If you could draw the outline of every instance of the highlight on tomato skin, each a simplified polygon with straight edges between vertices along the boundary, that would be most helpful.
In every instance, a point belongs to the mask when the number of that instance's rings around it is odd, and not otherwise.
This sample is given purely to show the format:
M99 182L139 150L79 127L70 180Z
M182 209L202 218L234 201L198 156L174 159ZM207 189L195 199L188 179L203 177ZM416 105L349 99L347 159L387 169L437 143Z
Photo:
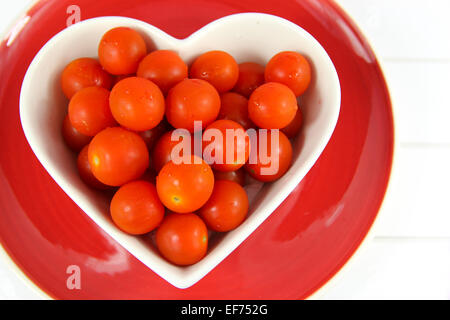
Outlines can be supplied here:
M88 158L88 150L89 146L87 144L80 152L77 158L77 166L80 177L85 184L95 189L102 190L107 190L112 187L106 185L101 182L93 175L90 164Z
M162 223L156 232L156 241L157 247L162 256L172 263L182 266L192 265L201 260L206 254L208 247L208 232L205 223L195 213L174 213L166 216Z
M123 231L129 234L136 235L140 235L148 233L157 228L163 220L165 212L164 207L158 197L155 186L150 182L142 180L138 180L122 185L113 196L110 206L110 211L113 222Z
M144 141L139 135L135 133L120 127L108 128L99 133L94 137L89 145L88 154L90 164L94 175L98 180L107 185L114 186L119 186L139 178L146 171L149 166L149 156L147 147Z
M158 194L163 204L171 211L179 213L183 213L194 212L202 207L207 201L213 192L214 182L214 175L209 165L199 157L192 155L187 163L174 164L173 160L164 165L157 177L156 184Z

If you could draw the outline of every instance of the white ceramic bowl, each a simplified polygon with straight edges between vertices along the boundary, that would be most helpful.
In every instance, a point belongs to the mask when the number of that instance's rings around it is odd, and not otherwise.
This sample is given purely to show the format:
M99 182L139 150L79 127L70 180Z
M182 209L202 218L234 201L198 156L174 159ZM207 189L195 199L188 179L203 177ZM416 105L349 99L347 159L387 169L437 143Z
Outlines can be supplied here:
M186 288L193 285L220 263L252 233L283 201L312 167L330 139L338 118L340 106L340 86L336 70L324 49L310 34L300 27L284 19L271 15L256 13L244 13L224 17L209 24L185 39L179 40L144 22L124 17L101 17L80 22L64 30L52 38L39 52L31 63L23 81L20 99L20 118L27 140L39 160L56 182L81 209L105 231L139 260L171 284L179 288ZM264 64L275 54L283 50L297 51L306 56L312 65L313 75L310 87L302 98L302 106L304 113L304 124L301 134L293 143L294 157L292 167L280 180L264 186L251 201L249 216L243 224L233 231L212 237L207 256L196 264L188 267L178 267L165 261L145 237L129 236L118 229L109 217L109 199L88 188L79 178L73 154L65 145L60 132L62 121L66 113L68 103L60 88L59 79L64 66L78 57L96 57L98 43L104 33L110 29L119 26L127 26L137 30L159 49L170 49L176 51L188 64L201 53L211 50L223 50L233 55L238 62L252 61Z

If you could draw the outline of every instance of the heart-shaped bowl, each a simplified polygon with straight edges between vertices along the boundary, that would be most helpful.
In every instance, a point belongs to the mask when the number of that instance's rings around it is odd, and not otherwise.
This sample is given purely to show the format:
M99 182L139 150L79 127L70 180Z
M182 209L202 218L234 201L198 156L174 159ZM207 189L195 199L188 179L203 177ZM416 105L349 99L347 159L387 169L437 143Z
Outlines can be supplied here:
M330 139L338 119L340 107L340 86L337 73L332 62L324 49L310 34L296 24L272 15L256 13L241 13L219 19L207 25L187 38L181 40L174 38L155 27L141 21L124 17L101 17L79 22L55 35L37 54L28 69L22 85L20 97L20 118L25 135L36 156L55 181L82 210L105 231L139 260L171 284L179 288L186 288L192 286L214 268L245 240L281 203L298 184L314 164ZM63 95L59 81L62 70L71 61L80 57L96 57L98 44L103 34L110 29L119 26L128 26L140 32L146 39L150 48L175 50L188 64L200 54L210 50L223 50L233 55L238 62L252 61L264 64L276 53L287 50L300 52L309 60L312 67L312 80L309 88L301 99L304 123L301 133L293 142L293 163L288 172L278 181L247 189L251 198L248 218L236 230L223 234L215 234L210 238L208 254L199 262L189 267L178 267L163 259L151 243L150 236L135 237L125 234L114 225L109 214L109 198L104 194L88 188L79 178L73 153L66 147L61 134L61 124L66 114L68 101Z

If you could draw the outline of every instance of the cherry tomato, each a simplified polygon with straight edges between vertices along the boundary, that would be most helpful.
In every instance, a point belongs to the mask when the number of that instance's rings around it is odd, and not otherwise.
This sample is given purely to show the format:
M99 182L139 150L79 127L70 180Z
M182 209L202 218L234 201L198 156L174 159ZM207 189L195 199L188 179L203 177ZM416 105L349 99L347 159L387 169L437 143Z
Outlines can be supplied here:
M70 100L75 93L84 88L94 86L102 87L109 90L111 88L113 81L112 76L107 73L96 59L90 58L79 58L69 63L62 72L61 79L61 86L64 93L67 98Z
M272 153L271 146L272 146L271 139L272 130L267 130L266 149L267 152L261 152L267 154L268 159L261 158L260 143L264 143L261 139L261 131L257 132L257 139L258 150L253 152L250 156L249 161L245 166L246 171L254 178L263 182L270 182L278 179L286 173L290 166L292 161L292 147L290 142L286 135L280 131L278 131L279 136L278 143L278 148L274 148L274 153ZM252 158L256 156L256 161ZM262 169L266 170L265 173Z
M186 135L182 134L178 139L172 141L172 133L175 131L169 131L164 134L157 142L152 152L152 163L154 168L157 173L162 169L164 165L172 160L172 153L175 147L180 145L181 141L188 138L187 143L189 150L188 156L193 154L192 143L190 134ZM185 152L178 150L177 156L183 157Z
M142 138L135 133L119 127L105 129L94 137L89 146L89 160L94 176L103 183L112 186L120 186L126 183L139 178L145 172L149 165L149 156L147 148Z
M141 235L150 232L159 226L164 217L165 209L158 197L155 186L149 182L140 180L128 183L120 187L113 197L110 206L110 211L112 219L117 226L124 232L135 235Z
M177 265L191 265L201 260L206 255L208 244L208 235L206 225L196 214L189 213L183 214L171 214L166 217L156 232L156 243L159 251L167 260Z
M117 27L106 32L101 39L98 50L98 54L101 65L103 66L105 70L114 75L123 75L136 73L139 63L145 56L147 52L146 44L142 36L136 31L127 27Z
M303 122L303 116L300 108L298 108L297 112L294 118L290 123L289 125L281 129L281 130L288 138L292 138L296 136L300 130L302 126Z
M246 130L254 126L248 116L248 100L243 96L237 93L232 92L228 92L221 95L221 106L218 118L232 120L240 124Z
M204 205L209 198L213 190L214 182L214 175L209 165L198 157L192 155L190 163L186 163L176 164L172 161L168 163L162 168L157 177L157 183L156 183L158 194L163 204L170 210L180 213L194 212Z
M239 76L239 68L234 58L224 51L209 51L199 56L192 65L190 71L190 77L205 80L212 84L220 93L226 92L232 89L235 85Z
M214 231L223 232L229 231L239 226L247 216L249 204L247 195L243 187L235 182L223 180L215 182L213 193L207 203L200 209L199 214L205 222L208 228Z
M70 122L69 115L65 115L67 116L64 119L62 129L62 133L65 143L74 151L78 152L91 141L92 137L81 134L78 130L74 128Z
M157 126L152 129L144 131L141 131L137 132L143 139L147 146L148 150L152 150L156 143L161 137L167 131L169 127L169 125L163 119Z
M303 94L309 86L311 78L311 70L309 62L300 54L296 52L286 51L277 54L273 57L271 59L266 66L265 71L265 78L266 82L278 82L286 85L293 91L296 96Z
M77 161L77 166L79 174L84 183L91 187L96 188L94 189L105 190L110 188L110 187L100 182L93 174L91 170L91 167L88 160L88 145L86 145L81 151L78 156Z
M217 120L206 128L203 134L203 152L205 160L208 164L211 164L214 169L220 171L234 171L244 166L249 157L250 147L249 137L242 126L231 120Z
M184 128L194 133L194 121L202 121L202 130L217 118L220 110L220 97L216 89L206 81L198 79L185 79L179 83L169 91L167 98L166 111L166 116L169 123L176 128Z
M221 180L233 181L243 186L245 185L245 172L243 168L242 168L235 171L229 171L227 172L214 170L214 176L216 181Z
M249 118L260 128L271 129L279 129L287 126L294 118L298 108L296 98L292 91L286 86L280 83L270 82L259 87L254 91L250 97L248 107Z
M160 123L164 116L165 103L163 94L155 84L149 80L142 78L134 77L130 77L122 80L115 85L111 92L109 101L112 114L118 123L127 128L137 131L142 131L149 130L155 127Z
M117 124L112 115L109 105L109 100L110 92L104 88L98 87L88 87L77 92L72 98L69 103L69 118L72 126L82 134L89 136L93 136L102 130L108 127L116 126Z
M239 77L237 82L233 90L238 93L248 98L254 90L265 82L264 75L264 70L265 70L263 66L259 64L251 62L248 62L239 64Z
M170 50L156 50L147 55L140 63L136 76L145 78L154 82L161 90L165 94L176 84L188 77L188 68L184 61L180 58L178 54Z

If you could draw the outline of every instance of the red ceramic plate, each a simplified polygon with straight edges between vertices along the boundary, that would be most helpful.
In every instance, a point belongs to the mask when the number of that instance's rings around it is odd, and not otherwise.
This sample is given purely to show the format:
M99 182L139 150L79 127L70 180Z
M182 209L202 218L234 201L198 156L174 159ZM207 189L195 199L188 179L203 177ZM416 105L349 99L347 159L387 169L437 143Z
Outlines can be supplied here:
M256 11L278 15L296 23L311 33L325 48L336 66L342 86L342 104L340 117L334 135L315 166L286 200L247 240L206 277L189 289L176 289L143 265L95 225L52 180L35 157L25 139L19 120L19 95L21 83L29 63L41 47L55 34L66 27L67 9L73 0L41 0L27 13L31 18L14 41L8 45L4 42L0 49L0 142L0 242L13 260L34 283L51 297L63 299L233 299L291 299L306 298L327 282L350 258L367 234L375 219L385 193L390 173L393 153L393 119L388 91L379 65L369 45L351 21L335 3L326 0L296 1L278 1L276 6L270 0L185 0L181 1L117 0L100 1L78 0L82 19L108 15L121 15L143 20L177 37L183 38L215 19L234 13ZM77 264L81 269L81 290L68 290L66 268Z

